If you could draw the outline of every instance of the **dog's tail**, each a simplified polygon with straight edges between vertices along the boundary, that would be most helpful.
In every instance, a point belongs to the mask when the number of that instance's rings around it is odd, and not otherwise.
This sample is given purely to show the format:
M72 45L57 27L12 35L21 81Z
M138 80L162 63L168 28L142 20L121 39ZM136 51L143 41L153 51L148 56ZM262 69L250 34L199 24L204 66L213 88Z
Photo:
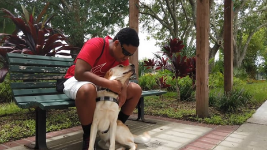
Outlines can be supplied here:
M134 135L134 142L138 144L145 143L149 142L151 138L151 136L147 133L149 132L144 132L143 134L139 135Z

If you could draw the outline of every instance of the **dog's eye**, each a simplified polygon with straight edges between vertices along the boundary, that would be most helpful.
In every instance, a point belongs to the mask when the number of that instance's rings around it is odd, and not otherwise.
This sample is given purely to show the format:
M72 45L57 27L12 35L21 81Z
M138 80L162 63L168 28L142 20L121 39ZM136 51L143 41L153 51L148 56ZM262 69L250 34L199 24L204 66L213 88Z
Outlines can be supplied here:
M120 64L119 67L123 67L124 66Z

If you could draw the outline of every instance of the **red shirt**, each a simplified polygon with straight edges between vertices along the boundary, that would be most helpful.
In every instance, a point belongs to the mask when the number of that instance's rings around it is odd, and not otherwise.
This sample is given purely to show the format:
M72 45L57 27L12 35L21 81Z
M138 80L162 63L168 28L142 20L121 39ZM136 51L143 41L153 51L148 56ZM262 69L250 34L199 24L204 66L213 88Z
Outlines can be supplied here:
M92 72L97 75L103 77L108 70L113 67L119 64L128 65L129 65L129 61L128 59L125 61L121 63L117 61L116 60L113 56L110 55L109 50L109 39L113 39L111 37L107 36L105 38L105 45L102 56L101 54L104 43L104 42L103 38L93 38L89 40L84 44L75 61L74 61L76 64L77 59L81 59L87 62L92 67L91 72ZM74 76L75 66L76 65L72 65L68 70L65 76L65 78L69 78L73 76ZM97 62L97 58L101 55L101 57L100 57Z

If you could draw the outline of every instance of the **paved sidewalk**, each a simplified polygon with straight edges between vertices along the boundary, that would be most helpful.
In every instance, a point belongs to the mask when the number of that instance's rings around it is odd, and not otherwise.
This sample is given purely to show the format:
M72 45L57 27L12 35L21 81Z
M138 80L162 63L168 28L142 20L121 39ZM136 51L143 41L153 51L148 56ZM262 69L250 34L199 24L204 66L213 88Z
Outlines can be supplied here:
M230 135L223 141L217 146L213 149L216 150L267 150L267 101L264 102L257 110L250 119L246 120L248 121L242 125L234 132Z
M128 120L126 123L133 134L140 134L145 131L149 132L152 138L150 142L145 144L138 144L138 150L212 150L210 149L219 150L267 150L267 102L265 102L247 122L240 126L230 126L210 125L187 121L178 120L159 117L145 116L147 120L152 120L158 122L155 124L145 123L138 121L134 121ZM66 129L59 131L47 133L47 145L52 150L80 150L81 148L82 132L81 127L73 127L75 128ZM23 145L34 142L34 137L27 138L12 142L5 143L0 145L0 150L29 150ZM97 150L101 150L99 147Z
M176 150L181 149L185 150L193 148L194 149L211 149L214 147L240 126L222 126L210 125L192 122L158 117L146 116L146 119L151 120L157 122L156 124L145 123L138 121L134 121L128 120L126 123L130 129L132 133L139 135L145 131L148 131L152 138L150 142L145 144L139 144L138 147L139 150ZM80 127L75 127L73 128L67 129L55 132L47 133L47 143L48 147L52 150L81 150L81 143L82 131ZM11 150L29 150L23 144L29 144L34 141L34 137L24 139L7 143L0 145L0 150L8 149ZM99 147L98 150L102 150Z

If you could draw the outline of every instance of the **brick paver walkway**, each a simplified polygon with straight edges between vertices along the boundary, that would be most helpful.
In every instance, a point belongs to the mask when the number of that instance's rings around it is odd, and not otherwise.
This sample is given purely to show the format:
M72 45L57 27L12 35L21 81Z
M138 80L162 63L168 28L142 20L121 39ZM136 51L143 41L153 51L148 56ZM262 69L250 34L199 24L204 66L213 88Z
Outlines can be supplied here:
M194 122L179 120L160 117L150 116L144 116L148 119L153 119L171 122L174 122L188 125L195 126L206 127L211 128L211 130L198 138L190 142L186 145L181 148L180 150L210 150L212 149L226 138L232 133L236 130L237 130L239 126L238 125L230 126L213 125L205 124ZM6 143L0 144L0 150L4 150L21 145L27 145L32 143L35 139L35 137L29 137L20 140L8 142ZM82 131L80 126L77 127L75 127L47 133L47 139L58 136L78 131Z

